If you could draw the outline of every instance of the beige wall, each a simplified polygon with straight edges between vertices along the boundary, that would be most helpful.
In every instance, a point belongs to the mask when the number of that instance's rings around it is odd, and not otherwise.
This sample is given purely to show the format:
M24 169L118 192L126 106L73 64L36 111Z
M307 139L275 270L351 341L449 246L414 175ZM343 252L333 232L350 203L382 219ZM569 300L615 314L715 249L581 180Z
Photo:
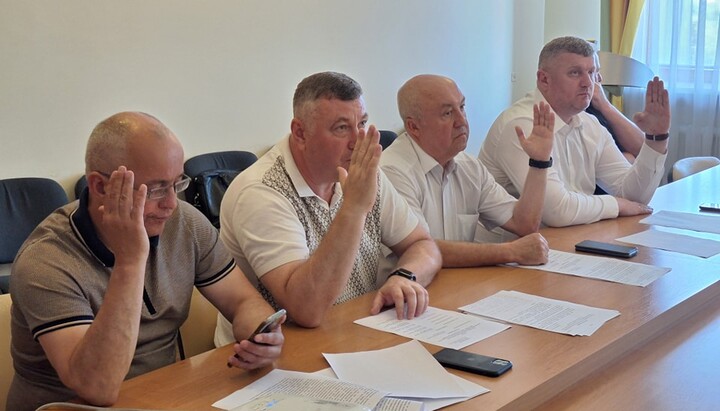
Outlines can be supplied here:
M527 34L527 28L515 26L516 15L537 0L473 0L440 2L433 0L297 0L293 1L239 0L196 1L188 0L66 0L62 1L0 0L0 177L43 176L56 179L69 189L83 171L83 153L87 136L98 121L120 110L141 110L156 115L174 130L186 148L186 157L209 151L240 149L261 153L288 132L293 88L306 75L327 69L348 73L363 85L371 121L381 128L398 130L402 128L395 105L396 89L411 76L420 73L441 73L455 78L466 95L472 132L467 151L475 155L492 121L513 99L512 73L527 79L526 67L513 66L514 54L537 54L535 43L518 42L515 36ZM522 17L537 19L537 13Z

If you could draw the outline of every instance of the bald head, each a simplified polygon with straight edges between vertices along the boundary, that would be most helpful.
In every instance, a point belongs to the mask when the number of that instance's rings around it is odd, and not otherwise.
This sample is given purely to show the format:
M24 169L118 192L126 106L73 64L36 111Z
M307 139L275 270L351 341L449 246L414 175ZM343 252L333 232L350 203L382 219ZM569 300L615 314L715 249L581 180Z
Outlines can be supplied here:
M469 127L465 113L465 98L455 82L451 79L443 76L423 74L413 77L404 84L398 92L398 108L407 133L423 150L440 164L445 165L461 151L465 149L469 135Z
M140 112L121 112L102 121L93 130L88 141L85 160L86 164L86 173L93 171L99 171L108 172L116 169L121 165L127 165L134 152L141 151L145 146L160 143L179 143L172 131L156 118L148 114Z
M438 95L438 91L450 86L457 89L457 86L453 80L444 76L428 74L422 74L414 77L407 81L399 90L397 95L398 109L403 122L410 118L418 120L423 116L423 104L436 99Z

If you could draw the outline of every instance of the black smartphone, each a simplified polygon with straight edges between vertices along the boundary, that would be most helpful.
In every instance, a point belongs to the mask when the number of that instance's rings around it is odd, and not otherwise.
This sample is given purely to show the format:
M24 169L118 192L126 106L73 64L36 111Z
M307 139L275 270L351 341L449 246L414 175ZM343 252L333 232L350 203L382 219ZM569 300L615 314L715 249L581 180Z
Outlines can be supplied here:
M271 315L258 325L258 326L255 330L248 338L249 341L254 342L254 337L259 334L268 332L277 326L286 314L286 309L281 309Z
M491 377L498 377L512 368L512 363L508 360L476 354L448 348L444 348L433 355L439 363L446 367L453 368L478 374Z
M638 251L637 247L631 246L626 246L589 240L585 240L575 245L575 250L578 251L598 254L616 257L627 258L635 256Z
M720 212L720 203L704 202L699 205L700 210L703 211L716 212Z

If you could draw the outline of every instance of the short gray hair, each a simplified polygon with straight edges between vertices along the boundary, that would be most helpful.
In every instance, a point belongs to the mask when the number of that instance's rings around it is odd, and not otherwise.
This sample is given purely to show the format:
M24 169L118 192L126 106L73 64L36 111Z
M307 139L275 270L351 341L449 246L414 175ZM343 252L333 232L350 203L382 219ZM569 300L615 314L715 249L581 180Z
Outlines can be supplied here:
M171 131L155 117L149 114L140 112L120 112L100 122L93 130L88 141L85 154L86 174L93 171L110 172L125 164L127 160L128 142L137 133L140 122L147 123L142 132L149 137L162 138L172 135Z
M304 114L307 104L323 98L328 99L338 99L342 101L352 101L356 100L362 96L362 88L357 82L345 74L334 72L320 72L307 77L300 82L295 91L293 99L293 115L297 118Z
M562 53L571 53L580 55L584 57L594 56L595 52L593 45L587 41L578 37L568 36L553 39L545 45L539 55L538 68L542 69L546 68L550 61Z

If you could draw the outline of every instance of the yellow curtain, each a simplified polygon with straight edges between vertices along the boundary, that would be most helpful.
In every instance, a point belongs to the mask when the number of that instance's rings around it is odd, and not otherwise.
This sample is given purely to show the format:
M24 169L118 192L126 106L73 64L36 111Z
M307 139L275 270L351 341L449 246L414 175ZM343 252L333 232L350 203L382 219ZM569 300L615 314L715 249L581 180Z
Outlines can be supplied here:
M626 56L630 56L633 47L639 21L640 15L644 5L644 0L610 0L610 13L609 13L611 52ZM612 96L612 102L618 109L622 110L622 96Z

